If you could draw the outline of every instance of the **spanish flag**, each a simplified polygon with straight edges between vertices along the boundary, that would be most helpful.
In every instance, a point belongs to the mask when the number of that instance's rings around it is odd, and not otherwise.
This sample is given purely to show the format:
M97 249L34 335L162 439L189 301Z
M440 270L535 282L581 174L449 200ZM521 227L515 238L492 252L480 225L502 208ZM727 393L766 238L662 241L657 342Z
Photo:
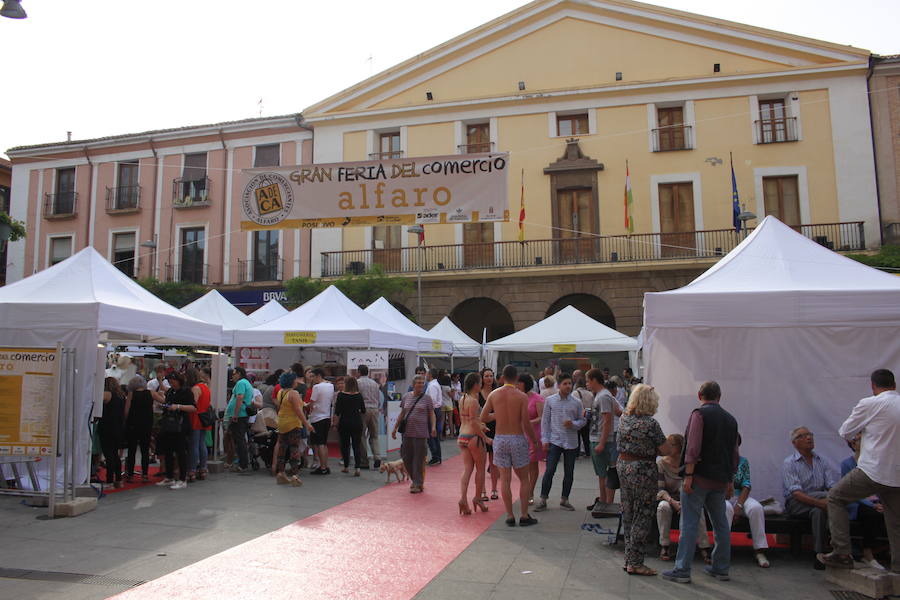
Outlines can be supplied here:
M524 169L522 169L521 184L521 189L520 204L518 239L519 242L524 242L524 228L525 214L524 191Z
M624 211L625 217L624 222L626 230L629 234L634 232L634 220L632 215L633 209L633 198L630 178L630 174L627 159L626 161L626 178L624 196Z

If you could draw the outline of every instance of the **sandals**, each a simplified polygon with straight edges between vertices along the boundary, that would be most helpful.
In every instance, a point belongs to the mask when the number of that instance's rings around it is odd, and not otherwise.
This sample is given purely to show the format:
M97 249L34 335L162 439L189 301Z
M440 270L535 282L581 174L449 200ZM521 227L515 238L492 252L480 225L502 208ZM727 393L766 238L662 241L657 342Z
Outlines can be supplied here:
M767 558L763 552L757 551L755 554L755 558L757 563L759 567L764 568L769 568L770 564Z
M637 566L626 567L626 571L629 575L650 576L657 576L657 571L650 568L645 565L639 565Z
M487 494L485 493L483 493L480 499L482 503L483 502L488 502L489 500L489 498Z
M711 565L712 561L710 551L705 548L700 548L699 551L701 557L706 565Z
M659 559L663 561L670 561L672 558L670 546L662 546L660 552Z
M495 490L493 490L490 497L491 500L497 500L498 498L498 492Z

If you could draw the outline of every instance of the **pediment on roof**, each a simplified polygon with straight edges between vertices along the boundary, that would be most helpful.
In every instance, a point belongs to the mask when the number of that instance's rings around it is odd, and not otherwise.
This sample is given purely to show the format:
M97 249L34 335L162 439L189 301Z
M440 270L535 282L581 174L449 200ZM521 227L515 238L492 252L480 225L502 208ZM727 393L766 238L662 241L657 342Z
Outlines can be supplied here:
M540 94L548 91L578 89L616 85L616 73L622 73L621 83L663 81L778 71L795 68L867 61L867 51L625 0L538 0L436 47L304 110L304 116L314 121L316 116L464 101ZM720 72L714 72L714 64L720 65Z

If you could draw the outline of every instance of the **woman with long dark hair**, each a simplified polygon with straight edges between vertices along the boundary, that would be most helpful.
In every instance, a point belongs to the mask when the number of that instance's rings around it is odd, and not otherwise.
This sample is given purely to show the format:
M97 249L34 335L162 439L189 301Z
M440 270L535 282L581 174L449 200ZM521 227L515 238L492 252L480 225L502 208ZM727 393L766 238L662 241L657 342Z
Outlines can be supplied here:
M482 409L486 402L488 396L497 386L493 369L486 367L480 371L481 383L481 388L479 394L479 405ZM488 454L486 463L491 476L491 494L490 499L494 500L498 499L497 487L499 476L499 471L491 466L493 463L493 453L492 446L488 445L487 450ZM493 420L487 423L487 437L493 439L496 431L496 424ZM487 494L483 492L481 499L483 502L488 500Z
M119 450L124 440L126 407L126 400L117 379L112 377L106 377L104 382L103 403L103 411L99 425L99 435L102 451L105 458L106 483L118 488L122 487L122 468Z
M149 482L150 443L154 417L153 410L153 400L151 392L147 388L147 381L140 375L136 375L128 382L126 400L127 412L125 431L128 450L125 471L125 480L130 482L133 477L137 450L140 449L141 457L141 476L143 482Z
M171 387L166 392L163 406L163 413L160 419L160 431L157 443L157 450L162 452L165 458L166 477L156 485L169 487L174 490L187 488L188 464L188 441L191 431L190 422L186 415L196 411L193 394L187 385L183 373L173 372L167 375L167 379ZM178 481L175 480L174 468L176 459L179 468Z
M190 461L187 481L192 482L196 479L206 479L208 450L206 443L206 433L213 426L204 426L200 420L199 415L207 411L211 403L211 392L201 373L194 368L185 370L185 385L190 388L194 401L196 410L187 414L191 427L189 441L189 455Z
M352 445L354 460L354 476L360 476L361 454L361 442L363 425L362 416L366 410L363 397L360 392L356 378L347 376L343 381L343 390L338 392L334 409L334 415L337 420L336 425L339 435L343 467L340 472L349 473L350 450Z

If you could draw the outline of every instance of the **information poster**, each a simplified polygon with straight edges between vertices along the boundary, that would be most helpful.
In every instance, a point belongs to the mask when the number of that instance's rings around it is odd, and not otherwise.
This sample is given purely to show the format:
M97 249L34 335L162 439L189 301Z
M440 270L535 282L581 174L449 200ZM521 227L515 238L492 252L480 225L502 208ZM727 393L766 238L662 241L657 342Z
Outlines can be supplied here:
M0 456L49 456L52 451L52 436L57 370L55 349L14 348L0 348Z

